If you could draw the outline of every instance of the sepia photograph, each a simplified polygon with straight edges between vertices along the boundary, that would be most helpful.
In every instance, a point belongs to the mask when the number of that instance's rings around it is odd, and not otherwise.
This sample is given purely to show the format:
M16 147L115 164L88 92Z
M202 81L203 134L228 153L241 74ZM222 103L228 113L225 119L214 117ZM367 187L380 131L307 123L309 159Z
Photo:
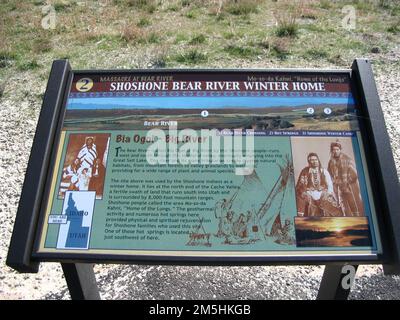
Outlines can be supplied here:
M360 191L358 175L354 157L352 142L352 138L348 137L291 137L294 168L297 210L297 216L302 217L355 217L364 216L364 209Z
M110 134L83 134L70 134L62 172L58 195L60 199L64 199L66 191L96 191L96 199L102 199L103 195L104 182L110 139Z

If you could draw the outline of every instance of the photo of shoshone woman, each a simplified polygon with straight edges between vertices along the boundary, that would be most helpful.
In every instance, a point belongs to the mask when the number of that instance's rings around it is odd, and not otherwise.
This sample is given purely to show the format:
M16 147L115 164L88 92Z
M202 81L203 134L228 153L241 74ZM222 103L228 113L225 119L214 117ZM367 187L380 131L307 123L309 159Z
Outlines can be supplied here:
M63 167L59 190L59 198L63 199L65 195L66 191L96 191L96 199L101 199L103 195L104 182L110 139L110 134L97 134L70 134Z
M360 191L357 169L355 164L354 155L351 137L336 138L336 137L294 137L291 139L292 145L294 172L296 183L295 187L296 191L297 217L355 217L364 216L364 209Z

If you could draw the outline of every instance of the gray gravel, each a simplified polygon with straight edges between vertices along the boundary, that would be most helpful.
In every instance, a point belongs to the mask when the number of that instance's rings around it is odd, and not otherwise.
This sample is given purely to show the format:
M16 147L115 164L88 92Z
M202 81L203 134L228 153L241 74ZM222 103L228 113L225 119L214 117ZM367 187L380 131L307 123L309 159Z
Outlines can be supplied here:
M164 266L96 265L95 269L102 299L315 299L323 271L322 266L285 267L188 267ZM45 89L47 74L35 74L27 72L16 74L10 79L0 79L0 87L4 86L4 93L0 100L0 223L0 299L68 299L69 295L59 263L42 263L39 274L19 274L6 266L5 261L27 163L41 103L42 95ZM400 76L398 65L400 50L398 48L386 56L388 64L375 68L376 79L394 154L398 172L400 172L400 133L398 126L400 119L400 87L398 83ZM381 266L367 266L359 267L355 284L350 296L351 299L400 299L400 278L396 276L384 276ZM260 63L240 66L242 67L271 67L271 63ZM309 67L319 67L314 64ZM236 65L226 67L240 67Z

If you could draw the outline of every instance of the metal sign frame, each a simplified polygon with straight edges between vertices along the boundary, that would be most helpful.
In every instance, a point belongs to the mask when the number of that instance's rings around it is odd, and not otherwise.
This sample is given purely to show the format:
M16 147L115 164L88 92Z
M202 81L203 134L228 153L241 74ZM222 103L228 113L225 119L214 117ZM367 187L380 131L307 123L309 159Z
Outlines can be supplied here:
M334 265L346 263L356 265L364 263L373 264L383 264L385 274L400 274L400 206L399 202L400 194L399 182L381 107L373 75L370 61L363 59L356 59L353 63L351 69L337 70L300 69L220 70L187 69L135 70L91 70L73 71L67 60L57 60L53 63L31 151L7 259L7 265L20 272L37 272L40 261L60 261L64 266L76 265L80 263L112 263L194 265L286 265L317 264ZM78 254L66 253L64 258L60 258L60 254L42 253L35 253L35 246L39 228L44 220L43 208L49 193L49 185L68 94L72 83L73 76L77 74L126 74L131 72L150 74L172 72L176 73L193 72L222 72L226 73L249 72L255 73L270 72L287 73L296 72L307 73L344 74L350 75L353 91L361 107L360 129L363 137L368 168L378 220L383 250L383 255L365 255L348 259L333 256L311 257L249 257L245 259L241 257L196 257L140 256Z

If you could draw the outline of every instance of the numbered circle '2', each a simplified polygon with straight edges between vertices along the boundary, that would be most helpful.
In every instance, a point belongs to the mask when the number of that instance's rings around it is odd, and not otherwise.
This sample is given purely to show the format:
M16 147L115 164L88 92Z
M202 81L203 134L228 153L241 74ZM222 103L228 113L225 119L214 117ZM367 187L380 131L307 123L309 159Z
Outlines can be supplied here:
M90 90L93 86L93 80L89 78L82 78L76 82L76 89L81 92L86 92Z
M206 110L204 110L201 112L201 116L203 117L207 117L209 114L210 113Z

